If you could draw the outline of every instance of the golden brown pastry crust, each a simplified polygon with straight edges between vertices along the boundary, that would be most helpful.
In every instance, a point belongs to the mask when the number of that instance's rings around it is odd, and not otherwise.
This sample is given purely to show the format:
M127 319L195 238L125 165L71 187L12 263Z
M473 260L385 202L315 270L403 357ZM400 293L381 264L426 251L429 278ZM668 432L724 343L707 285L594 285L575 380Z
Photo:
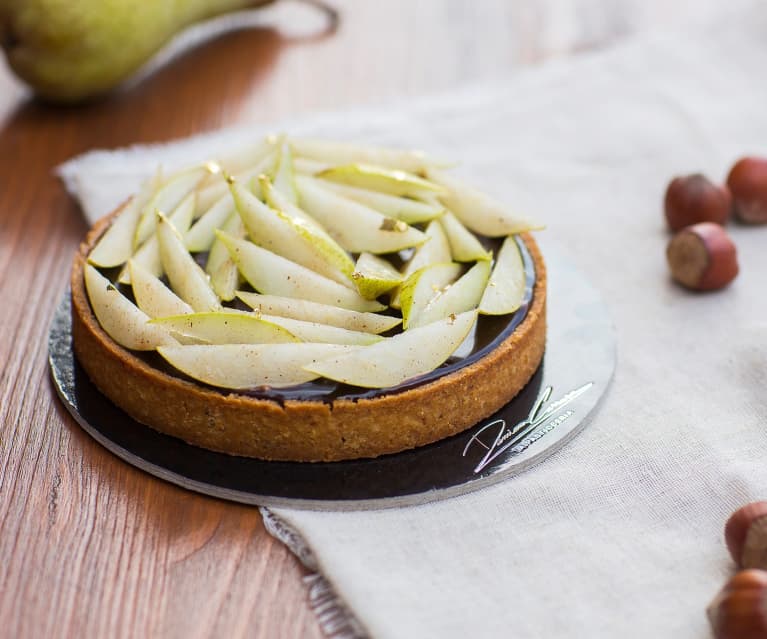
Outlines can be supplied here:
M73 343L75 354L93 383L105 396L139 422L194 445L226 453L270 460L329 461L380 456L431 443L465 430L501 408L525 386L539 365L545 348L546 271L538 246L529 234L522 235L536 267L536 281L532 303L523 322L499 347L478 361L434 381L400 392L361 400L337 399L331 402L287 400L283 403L204 387L158 370L116 343L102 330L91 310L84 285L83 272L86 257L111 220L111 216L99 222L87 236L75 258L71 275Z

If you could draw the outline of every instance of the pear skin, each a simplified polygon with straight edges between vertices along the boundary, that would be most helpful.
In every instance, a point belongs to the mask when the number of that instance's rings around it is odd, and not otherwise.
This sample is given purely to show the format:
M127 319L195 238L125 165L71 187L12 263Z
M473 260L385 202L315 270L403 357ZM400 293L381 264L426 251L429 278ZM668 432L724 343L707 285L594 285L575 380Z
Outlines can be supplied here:
M0 5L0 41L6 53L10 67L45 100L61 103L74 103L106 93L135 72L178 33L190 25L228 12L266 4L273 0L177 0L173 2L149 2L142 0L4 0Z

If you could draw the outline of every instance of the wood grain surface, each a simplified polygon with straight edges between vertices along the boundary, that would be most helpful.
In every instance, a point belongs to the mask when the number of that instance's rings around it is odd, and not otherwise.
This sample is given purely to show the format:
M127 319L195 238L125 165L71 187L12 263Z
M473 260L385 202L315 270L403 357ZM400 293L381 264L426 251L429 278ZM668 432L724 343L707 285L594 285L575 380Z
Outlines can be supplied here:
M57 401L48 375L46 345L47 324L65 286L71 258L86 229L77 208L52 172L57 163L88 149L167 140L237 123L261 123L281 117L446 90L465 83L504 77L524 67L614 43L642 29L662 27L717 8L715 0L669 3L664 0L393 0L381 1L327 0L340 10L341 25L335 34L322 37L323 21L315 9L287 0L238 22L238 28L202 41L198 35L173 48L170 58L140 81L106 99L81 107L57 108L37 103L0 60L0 519L0 637L270 637L322 637L308 604L302 569L285 548L266 533L257 510L193 494L148 476L113 457L83 433Z

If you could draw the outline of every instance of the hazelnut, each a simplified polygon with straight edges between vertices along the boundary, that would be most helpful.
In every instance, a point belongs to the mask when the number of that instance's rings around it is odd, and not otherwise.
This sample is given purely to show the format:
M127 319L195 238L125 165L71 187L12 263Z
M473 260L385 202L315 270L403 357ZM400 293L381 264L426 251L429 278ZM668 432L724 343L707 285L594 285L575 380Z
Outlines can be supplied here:
M725 230L717 224L705 222L687 227L675 234L667 246L667 258L673 278L685 287L696 290L710 290L722 288L731 282L738 275L738 266L735 244Z
M734 512L727 522L725 528L725 540L731 555L738 566L744 568L759 568L767 571L767 502L761 501L749 504Z
M719 224L725 224L730 215L732 207L732 198L728 188L714 184L702 174L695 174L687 176L674 178L670 183L666 191L664 202L665 216L671 231L677 231L687 226L702 222L713 222Z
M708 607L707 612L716 639L765 639L767 635L767 572L759 570L751 569L739 572L722 589Z
M751 157L746 157L739 160L732 168L727 179L727 184L732 194L735 215L742 222L750 224L762 224L767 223L767 158Z

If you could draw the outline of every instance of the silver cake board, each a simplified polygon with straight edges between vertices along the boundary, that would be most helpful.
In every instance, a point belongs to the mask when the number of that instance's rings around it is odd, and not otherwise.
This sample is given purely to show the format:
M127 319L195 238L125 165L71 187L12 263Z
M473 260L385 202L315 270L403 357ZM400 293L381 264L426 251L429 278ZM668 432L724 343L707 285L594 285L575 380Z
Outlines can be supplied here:
M193 491L246 504L328 510L374 509L417 504L466 493L510 478L530 468L564 446L587 425L609 385L615 365L615 343L613 325L599 292L555 250L547 250L548 296L546 352L541 366L521 393L499 411L461 434L417 449L373 459L326 463L272 462L233 456L198 448L138 423L98 392L76 360L72 350L70 296L67 290L52 320L49 338L49 356L53 382L61 399L78 424L99 443L126 462L157 477Z

